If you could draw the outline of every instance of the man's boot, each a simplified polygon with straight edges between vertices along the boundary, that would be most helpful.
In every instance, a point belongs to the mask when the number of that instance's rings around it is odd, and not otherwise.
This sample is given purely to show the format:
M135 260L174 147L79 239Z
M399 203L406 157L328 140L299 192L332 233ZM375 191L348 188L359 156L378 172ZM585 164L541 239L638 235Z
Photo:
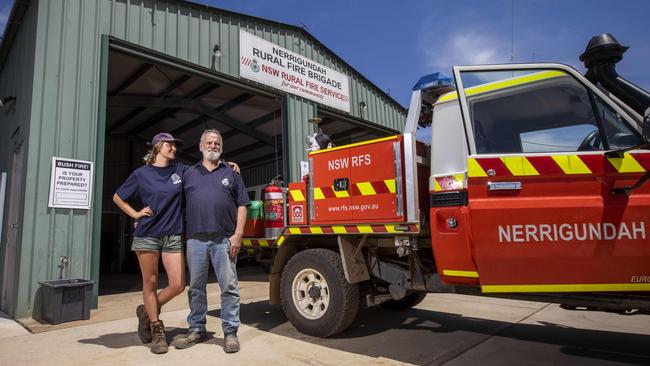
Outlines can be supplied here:
M226 353L234 353L239 351L240 350L240 346L237 335L235 334L226 334L224 338L224 349Z
M149 318L145 307L141 303L136 309L136 313L138 320L138 329L137 333L142 343L148 343L152 340L149 324Z
M180 349L185 349L191 347L196 344L204 341L208 339L207 334L203 331L193 330L195 331L189 331L187 335L177 339L175 343L175 348Z
M151 346L151 352L155 354L160 354L167 353L168 347L164 330L164 325L162 321L158 319L158 321L150 323L150 330L152 339Z

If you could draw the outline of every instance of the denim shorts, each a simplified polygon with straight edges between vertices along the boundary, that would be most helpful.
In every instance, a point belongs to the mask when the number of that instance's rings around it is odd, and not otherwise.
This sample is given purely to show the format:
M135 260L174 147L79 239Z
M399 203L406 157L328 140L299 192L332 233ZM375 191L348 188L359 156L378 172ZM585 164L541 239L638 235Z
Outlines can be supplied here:
M183 248L182 240L180 235L168 235L170 236L152 237L134 237L131 249L133 251L148 251L167 252L171 253L182 252Z

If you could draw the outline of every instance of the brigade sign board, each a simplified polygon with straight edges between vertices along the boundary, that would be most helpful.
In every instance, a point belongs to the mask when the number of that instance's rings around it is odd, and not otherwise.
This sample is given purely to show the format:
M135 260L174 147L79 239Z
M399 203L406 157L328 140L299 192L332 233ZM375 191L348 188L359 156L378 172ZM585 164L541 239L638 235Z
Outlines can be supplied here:
M240 76L323 104L350 113L349 85L348 77L341 73L288 50L242 30L240 30Z
M53 157L52 162L51 182L49 196L49 207L56 208L90 209L92 188L93 167L93 163L88 161L76 160L63 158Z

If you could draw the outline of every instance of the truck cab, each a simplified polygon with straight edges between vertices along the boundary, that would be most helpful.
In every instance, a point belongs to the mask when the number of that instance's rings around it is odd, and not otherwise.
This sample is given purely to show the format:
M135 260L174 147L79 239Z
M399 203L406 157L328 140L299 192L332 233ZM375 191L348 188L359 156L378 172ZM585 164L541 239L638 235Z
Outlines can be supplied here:
M624 193L624 187L631 187L650 170L650 151L641 148L644 144L640 117L621 106L571 67L559 64L531 64L460 67L453 68L458 91L442 95L433 105L430 191L432 243L439 273L445 283L479 285L482 293L613 292L650 290L650 283L640 281L650 270L650 186L644 184L630 194Z

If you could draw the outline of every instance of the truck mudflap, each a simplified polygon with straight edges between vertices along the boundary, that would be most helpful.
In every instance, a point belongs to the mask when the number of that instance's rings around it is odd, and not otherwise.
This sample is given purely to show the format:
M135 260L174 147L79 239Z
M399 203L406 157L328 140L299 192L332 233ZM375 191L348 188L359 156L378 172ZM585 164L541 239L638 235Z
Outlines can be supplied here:
M396 223L376 224L372 224L329 225L288 226L284 229L281 235L276 238L243 238L242 244L244 247L261 248L276 248L281 246L289 237L294 236L325 235L357 235L361 234L386 235L393 235L397 234L404 235L416 235L420 233L420 223Z

